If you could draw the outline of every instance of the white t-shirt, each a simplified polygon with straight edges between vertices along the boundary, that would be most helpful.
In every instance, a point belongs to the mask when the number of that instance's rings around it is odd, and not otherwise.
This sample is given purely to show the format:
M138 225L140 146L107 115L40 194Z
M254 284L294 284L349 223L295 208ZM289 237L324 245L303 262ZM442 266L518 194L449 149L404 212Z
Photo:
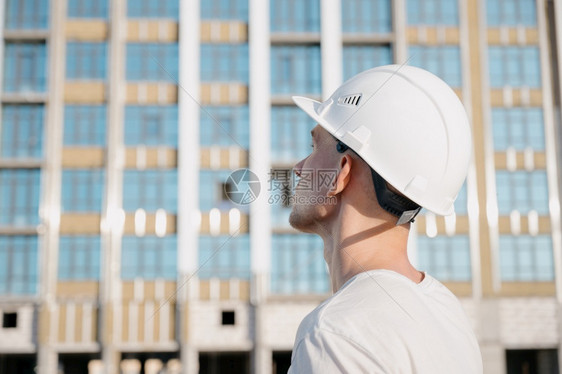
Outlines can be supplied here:
M483 373L481 354L477 341L469 322L457 298L441 283L427 274L421 283L417 284L404 276L390 270L371 270L357 275L348 281L341 289L320 305L304 319L299 327L292 356L290 374L375 373L396 373L438 374Z

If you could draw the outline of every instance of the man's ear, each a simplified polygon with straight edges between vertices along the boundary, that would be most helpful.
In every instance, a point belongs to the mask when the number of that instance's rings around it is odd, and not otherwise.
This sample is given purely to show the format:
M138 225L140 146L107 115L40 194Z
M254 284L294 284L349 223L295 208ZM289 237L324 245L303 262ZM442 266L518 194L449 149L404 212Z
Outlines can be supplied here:
M335 196L343 191L346 187L349 182L351 174L352 163L353 159L347 154L346 154L341 157L340 162L340 168L339 172L336 176L332 189L328 192L328 196Z

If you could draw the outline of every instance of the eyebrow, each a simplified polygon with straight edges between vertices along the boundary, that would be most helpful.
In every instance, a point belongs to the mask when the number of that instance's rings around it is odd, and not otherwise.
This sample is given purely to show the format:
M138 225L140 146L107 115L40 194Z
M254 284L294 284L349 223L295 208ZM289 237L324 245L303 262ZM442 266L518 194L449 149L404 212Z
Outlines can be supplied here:
M315 129L312 129L310 132L312 138L316 137L315 136Z

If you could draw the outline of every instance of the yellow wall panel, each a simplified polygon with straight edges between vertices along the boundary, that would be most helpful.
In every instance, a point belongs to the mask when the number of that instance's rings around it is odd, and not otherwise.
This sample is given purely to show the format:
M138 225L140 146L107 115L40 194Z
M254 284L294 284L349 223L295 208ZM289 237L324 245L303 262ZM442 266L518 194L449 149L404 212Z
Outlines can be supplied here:
M147 212L146 214L145 229L144 235L156 235L155 225L156 219L156 214L152 212ZM124 232L125 235L136 235L135 226L135 221L134 212L128 212L125 217ZM177 219L174 214L166 214L166 230L165 232L167 235L176 233Z
M73 338L75 342L81 342L82 340L83 324L84 323L83 318L83 307L81 304L77 304L75 308L75 315L74 332L74 336Z
M137 147L127 147L125 153L125 168L133 169L136 168L139 162L144 165L145 168L177 168L177 149L166 147L144 147L141 153ZM139 155L144 159L138 160Z
M538 45L539 41L538 32L537 28L526 28L521 32L519 29L511 27L504 28L488 28L487 33L488 45Z
M452 292L458 297L468 297L472 295L472 284L469 282L444 282L444 285Z
M66 329L66 318L67 320L66 311L66 305L64 304L60 304L58 310L59 311L58 318L58 324L57 339L55 339L59 342L63 342L65 341Z
M97 20L76 20L72 19L66 21L66 35L67 39L71 40L88 41L103 41L107 39L108 33L108 26L105 21Z
M200 300L210 300L210 282L207 280L200 280L199 283L199 296Z
M507 152L495 152L494 158L495 168L498 170L503 170L507 169ZM546 169L546 152L534 152L533 155L533 159L534 169ZM516 168L521 170L525 169L525 153L522 151L517 151L515 154L516 164Z
M126 104L172 104L177 103L178 92L176 84L168 82L164 82L160 83L128 83L126 91Z
M100 234L100 229L101 215L93 213L65 213L61 215L60 226L60 233L64 235L65 234Z
M211 83L205 83L201 84L201 103L207 105L220 105L243 104L248 102L248 89L246 85L237 83L228 83L215 82Z
M178 25L176 21L160 20L129 20L127 23L127 41L132 42L173 42L178 40Z
M240 284L240 286L239 298L242 300L246 300L246 301L250 299L250 282L248 281L240 281L239 286Z
M64 99L65 103L92 103L90 104L103 103L105 100L105 86L104 82L96 81L66 81L64 88Z
M62 150L62 168L97 168L104 167L105 163L105 151L103 148L95 147L64 147Z
M229 224L229 213L226 211L222 211L220 217L220 230L219 234L224 235L230 235ZM201 212L201 221L200 234L210 234L210 220L208 212ZM248 232L248 216L245 214L241 214L240 221L240 234Z
M248 41L248 28L247 23L235 21L224 21L215 20L211 21L202 21L201 23L200 34L201 42L206 43L239 43Z
M57 296L63 298L94 298L98 296L99 290L99 283L92 281L59 281L57 284Z
M527 94L523 94L522 89L516 88L508 91L511 98L505 97L506 94L503 89L499 88L491 89L490 94L491 103L493 107L502 107L506 106L506 102L511 102L511 106L523 106L527 105L534 106L542 106L542 93L541 89L529 89ZM524 102L524 100L528 100L528 102ZM527 99L523 98L527 97Z
M410 44L432 45L459 44L459 29L455 27L417 27L408 27L406 31L406 38Z
M507 297L512 296L518 297L527 296L555 296L555 286L554 282L501 282L501 289L498 295Z

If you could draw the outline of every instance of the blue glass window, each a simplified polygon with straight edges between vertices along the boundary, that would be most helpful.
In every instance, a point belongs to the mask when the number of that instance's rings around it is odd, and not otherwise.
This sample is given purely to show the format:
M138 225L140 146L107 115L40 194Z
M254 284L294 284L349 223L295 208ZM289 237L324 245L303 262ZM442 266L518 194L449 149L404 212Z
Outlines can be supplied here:
M124 236L122 242L122 259L121 276L123 280L132 280L136 278L176 280L177 272L177 240L176 236L166 236L161 238L154 236L139 237L131 236Z
M292 206L288 206L284 204L284 201L290 201L290 195L283 191L273 191L270 196L271 206L271 220L272 226L276 229L290 229L289 218L292 210Z
M127 14L129 18L169 18L178 19L179 9L179 0L161 0L157 1L151 0L127 0Z
M432 238L424 236L418 236L417 240L418 250L419 268L442 281L469 281L471 278L471 265L469 241L469 237L460 235L451 237L443 236Z
M460 53L459 47L453 46L425 47L427 46L411 46L409 49L410 56L409 65L421 67L431 72L441 78L452 87L458 88L462 86L461 66Z
M106 19L108 16L108 0L98 0L94 1L90 0L68 0L68 18L101 18Z
M316 124L309 116L296 106L275 106L271 108L271 155L273 163L295 163L311 153L311 145L312 141L310 132Z
M59 252L58 275L59 280L79 280L83 281L88 280L96 281L100 279L101 241L99 236L61 236L59 243Z
M248 0L206 0L201 2L201 18L205 20L229 20L248 21Z
M536 11L536 5L534 0L486 0L487 22L489 26L516 26L520 25L529 26L536 26L537 22Z
M235 81L248 83L249 68L248 65L248 44L201 44L201 80L206 82L215 81Z
M521 151L529 147L536 151L544 151L545 147L543 116L542 108L492 108L492 121L494 145L494 149L498 151L505 151L508 147L512 147L517 150Z
M40 169L0 169L0 213L0 225L7 226L31 226L39 223L38 211L39 207L40 183Z
M272 46L271 51L271 90L272 94L321 94L321 67L320 50L319 46Z
M105 174L103 169L68 169L63 171L62 176L62 210L66 212L101 212L102 204L102 199L104 188L104 180Z
M249 148L249 117L248 106L233 106L229 107L206 107L201 110L200 115L200 142L202 146L209 146L213 145L224 146L238 146L246 149Z
M540 59L538 47L530 46L526 47L512 46L488 46L489 55L490 83L493 88L501 88L505 86L519 87L523 86L534 87L541 87Z
M20 93L29 92L44 92L46 88L46 47L45 43L6 43L5 52L4 87L5 92L16 92Z
M49 0L7 0L6 2L5 25L6 29L46 29L48 25L49 5Z
M455 210L456 215L466 215L468 211L467 200L467 192L466 181L465 181L458 194L454 204Z
M151 169L147 170L125 170L123 178L123 206L126 211L132 212L140 208L150 212L154 212L159 209L163 209L171 213L177 212L177 169Z
M392 52L390 46L343 46L343 61L344 81L363 71L377 66L391 64L392 62Z
M106 79L106 63L107 43L103 42L68 42L67 47L66 76L67 79Z
M278 167L280 168L271 169L267 177L267 185L263 182L264 187L267 186L268 197L268 202L271 206L271 220L272 226L276 229L290 229L289 218L292 208L293 203L292 199L294 188L298 182L298 178L293 172L292 167Z
M35 294L37 292L38 272L38 240L36 236L0 236L0 294L9 295Z
M250 279L250 255L249 234L237 236L199 236L199 270L198 274L200 279L218 278L223 279L230 279L234 278L243 279Z
M323 245L321 239L316 236L297 234L278 234L272 236L271 271L271 292L277 294L327 294L330 290L329 277L326 270L326 265L323 256Z
M390 33L392 25L391 0L347 0L342 2L342 26L343 32L350 33Z
M104 146L106 142L106 105L66 105L64 115L64 145L75 146Z
M426 25L458 25L459 16L458 13L458 2L449 0L406 0L407 6L407 14L408 24L413 25L417 25L421 24Z
M127 106L125 110L125 131L124 129L125 144L130 145L137 145L141 144L151 146L155 146L164 145L173 147L177 147L178 127L178 112L177 105L167 105L165 106Z
M178 43L127 43L126 76L127 80L136 81L165 81L176 82L178 75Z
M230 170L223 170L217 171L200 169L199 186L199 191L200 195L199 198L200 210L204 212L209 211L214 208L217 208L224 211L227 211L233 207L233 203L228 199L224 191L228 178L232 171Z
M504 281L550 281L554 280L554 263L551 237L546 235L533 236L525 235L516 236L506 235L501 235L499 240L500 254L500 265L501 279Z
M319 0L304 0L298 1L272 0L270 3L270 20L272 32L320 32L320 7Z
M509 215L511 211L516 210L523 214L529 213L529 211L534 210L543 215L548 214L548 191L546 171L542 170L529 171L517 171L511 172L503 170L496 170L497 192L499 213L503 215Z
M44 107L41 105L4 105L2 113L2 123L0 127L0 156L3 158L42 158L43 126Z

